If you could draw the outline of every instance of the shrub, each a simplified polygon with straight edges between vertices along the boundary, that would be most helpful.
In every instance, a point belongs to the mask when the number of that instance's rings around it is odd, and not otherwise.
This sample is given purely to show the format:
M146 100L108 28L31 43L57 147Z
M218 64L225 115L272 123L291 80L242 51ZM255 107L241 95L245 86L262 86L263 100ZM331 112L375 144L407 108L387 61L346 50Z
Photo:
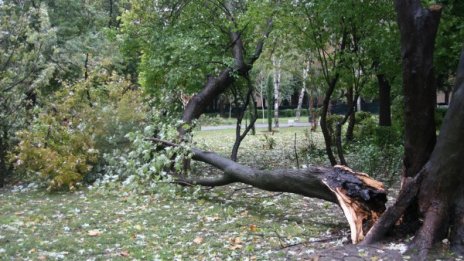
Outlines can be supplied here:
M375 136L377 127L378 125L374 117L370 113L366 112L358 112L356 115L356 124L354 128L354 136L356 140L362 140L369 139Z
M343 119L343 115L333 114L327 116L327 127L330 135L332 139L332 143L335 144L336 138L335 136L336 132L336 126L338 122L339 122Z
M401 170L403 153L403 146L396 144L385 144L380 146L373 141L365 140L365 141L352 144L349 148L350 153L348 155L347 159L353 169L364 172L377 179L379 179L391 185L396 178L399 171Z
M17 172L28 181L37 181L47 186L48 190L73 189L82 181L94 181L107 162L103 155L117 149L122 150L131 145L130 140L125 136L128 132L143 128L147 120L148 110L143 104L141 91L131 89L129 83L119 78L104 78L100 75L96 75L83 82L68 86L55 93L51 100L50 107L44 108L28 129L19 133L20 143L8 157L14 164Z
M448 109L449 108L442 107L438 107L440 108L436 108L435 113L435 118L436 130L440 130L442 124L444 120L446 113Z
M83 180L85 174L89 172L97 161L98 157L98 152L93 145L95 145L90 135L79 129L62 122L58 122L52 117L42 114L36 121L31 130L19 132L18 136L21 140L16 149L17 154L12 155L16 170L27 180L33 181L37 181L47 186L48 191L64 189L74 190L78 184Z

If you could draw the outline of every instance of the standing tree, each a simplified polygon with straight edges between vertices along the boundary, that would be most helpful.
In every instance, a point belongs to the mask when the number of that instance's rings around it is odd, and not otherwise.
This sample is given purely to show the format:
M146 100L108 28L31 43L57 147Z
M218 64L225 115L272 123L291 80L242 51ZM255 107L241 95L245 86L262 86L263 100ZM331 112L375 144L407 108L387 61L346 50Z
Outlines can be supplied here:
M50 26L47 8L43 5L29 8L11 4L0 4L0 110L0 188L4 183L4 178L8 171L6 156L7 152L14 143L15 132L26 126L31 117L31 108L36 104L39 89L50 80L55 68L53 64L48 61L45 53L49 53L55 41L55 32Z
M442 7L438 5L433 5L428 8L423 8L420 1L403 1L397 0L396 5L401 34L401 40L403 64L403 85L405 97L405 131L406 137L405 148L406 152L404 164L403 185L396 203L386 212L368 234L364 243L368 244L379 240L395 223L403 214L407 217L406 222L418 222L418 215L423 216L423 221L418 230L412 244L419 252L419 259L425 259L428 252L434 243L444 238L448 237L454 250L460 254L464 253L464 246L463 242L464 234L464 182L462 172L464 165L462 158L464 157L462 129L464 129L464 51L461 55L452 101L435 145L435 127L433 120L433 111L435 102L432 60L434 47L434 41Z
M272 58L273 68L273 74L274 94L274 128L279 128L279 108L281 100L281 74L282 76L281 67L281 58L276 58L273 54Z

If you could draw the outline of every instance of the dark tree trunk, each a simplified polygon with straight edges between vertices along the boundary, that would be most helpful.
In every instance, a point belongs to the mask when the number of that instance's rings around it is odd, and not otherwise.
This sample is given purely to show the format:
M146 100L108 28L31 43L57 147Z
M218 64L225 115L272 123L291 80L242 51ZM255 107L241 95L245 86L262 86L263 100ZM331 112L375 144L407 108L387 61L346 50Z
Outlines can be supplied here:
M405 132L405 155L403 161L403 180L410 177L414 177L422 168L428 160L435 145L436 139L436 134L434 118L436 103L436 92L433 68L433 53L436 34L441 14L441 6L435 5L427 9L422 7L420 0L395 0L395 4L401 37L401 49L403 73L404 112ZM418 211L417 204L413 202L405 214L403 221L410 228L414 228L413 224L418 222Z
M445 90L444 93L444 102L446 105L450 105L449 104L450 100L449 102L450 92L447 90Z
M336 165L337 163L332 150L332 138L330 134L330 132L327 125L327 116L329 108L330 102L331 97L334 91L339 77L338 73L329 83L327 91L326 91L322 109L321 114L320 124L321 128L324 138L325 143L326 153L332 166Z
M318 116L317 106L314 105L318 103L315 103L314 101L314 97L315 96L311 95L309 97L309 107L308 109L309 113L308 118L309 116L309 121L311 124L311 131L314 132L317 130L318 122L317 120Z
M6 137L4 134L0 134L0 188L4 186L7 173L8 170L6 162Z
M419 193L418 200L421 212L424 216L424 222L415 237L412 246L419 251L419 259L425 259L428 251L434 243L447 236L450 229L449 237L453 250L460 254L464 254L464 149L464 137L462 133L464 126L464 52L463 50L458 70L456 84L451 103L443 123L436 145L430 158L418 175L405 185L395 205L387 210L378 222L367 235L365 243L372 243L380 239L393 225L400 217L408 205L412 202L413 196ZM408 196L403 196L408 192Z
M464 229L463 210L464 205L462 192L464 189L464 138L463 134L464 126L464 51L461 55L461 60L457 76L456 85L453 96L454 98L450 105L440 132L437 143L430 159L424 169L427 174L421 184L419 195L419 204L421 213L423 213L425 217L424 223L415 238L414 243L422 249L427 249L431 247L433 243L446 237L450 224L455 224L452 228L452 243L455 249L462 250L464 237L461 237Z
M347 166L349 166L348 165L344 156L343 148L342 143L342 128L343 126L347 121L354 113L355 101L359 98L358 94L357 94L353 96L353 87L352 87L350 88L349 88L346 96L347 96L348 111L347 112L341 121L337 122L336 125L335 135L336 139L336 145L338 156L340 160L340 164Z
M267 114L268 128L268 132L272 132L272 106L271 108L273 93L273 81L271 76L268 77L267 88Z
M321 199L338 204L342 209L350 225L352 242L356 243L363 239L365 233L372 225L380 214L385 210L386 194L383 184L362 173L355 172L345 166L336 166L331 168L317 167L295 170L291 169L271 170L260 170L251 168L222 157L215 153L203 151L192 148L193 160L204 162L223 171L222 175L215 177L198 178L178 180L178 183L188 185L221 186L237 182L244 183L264 190L276 192L288 192L310 197ZM178 145L157 139L150 139L163 147L176 146Z
M248 89L244 103L241 109L237 102L239 94L235 95L235 99L237 104L237 106L240 110L238 113L236 125L236 138L232 150L231 155L231 159L236 162L238 158L238 151L241 143L249 132L249 131L254 129L254 126L258 116L256 102L253 96L253 87L251 81L247 78ZM241 133L241 125L245 114L250 104L254 105L253 106L253 115L251 116L250 121L248 125L246 125L245 130Z
M390 83L384 74L377 74L378 85L379 89L379 126L391 126L391 96L390 98L391 88Z
M441 11L441 7L434 6L429 9L421 8L421 0L396 0L395 3L398 16L398 23L400 28L401 38L401 48L403 68L403 86L405 113L405 147L404 170L404 177L414 177L420 170L428 160L435 144L436 139L434 117L435 106L436 102L434 99L436 92L433 70L433 55L435 38L440 18Z
M348 121L348 125L346 135L346 140L349 142L353 141L354 137L354 130L356 119L356 113L353 109L353 111L350 116Z
M234 74L237 74L243 77L248 77L248 74L254 63L259 57L263 49L264 41L269 34L272 26L272 20L268 20L268 28L264 35L264 37L257 43L255 51L246 61L244 55L244 45L241 39L240 33L236 32L230 32L230 39L232 43L232 54L235 61L234 66L224 69L217 77L209 77L203 88L198 94L194 95L184 109L182 120L186 123L191 123L192 120L197 119L203 114L205 110L214 100L217 97L231 86L235 82L235 78ZM185 131L181 125L178 129L181 137Z

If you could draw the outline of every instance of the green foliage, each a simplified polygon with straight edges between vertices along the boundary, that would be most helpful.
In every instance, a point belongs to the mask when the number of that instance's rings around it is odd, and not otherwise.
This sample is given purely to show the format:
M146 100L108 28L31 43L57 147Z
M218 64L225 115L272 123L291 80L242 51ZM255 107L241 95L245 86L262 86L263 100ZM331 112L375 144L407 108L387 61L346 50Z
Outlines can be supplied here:
M303 148L299 150L301 151L300 152L307 160L307 161L314 165L321 164L326 164L326 154L325 149L321 147L316 137L316 136L315 132L311 131L310 129L306 129L304 132L304 137L305 137L302 143L304 144Z
M332 139L332 143L335 144L336 136L335 137L337 123L341 121L342 120L344 116L336 114L332 114L327 116L327 120L326 121L329 134Z
M355 139L360 140L365 140L375 135L378 124L376 120L377 119L373 117L373 115L368 112L360 112L356 113L356 122L354 130L354 135Z
M440 107L435 110L435 118L436 130L440 130L441 127L445 117L446 113L448 109L449 108Z
M91 77L86 81L67 86L55 94L48 108L44 109L34 121L29 129L20 132L19 137L21 141L9 158L15 163L16 171L23 174L28 180L36 180L47 186L48 190L73 189L85 178L92 180L89 175L94 174L106 164L103 155L117 149L123 149L130 145L130 141L125 137L126 133L143 127L147 118L148 110L143 105L140 91L130 89L130 84L122 79L115 76L96 75Z
M397 181L397 177L402 165L403 147L397 143L389 144L385 143L379 146L377 141L367 139L350 145L347 159L351 168L367 173L374 178L379 179L385 182L390 186ZM377 137L378 140L381 137Z
M398 95L393 99L391 107L392 111L392 125L399 133L403 134L404 132L404 99L402 95Z
M264 142L263 148L266 149L270 150L274 149L275 145L276 145L276 141L275 141L274 137L271 136L273 135L265 134L264 133L262 141Z
M22 131L17 134L21 141L16 148L17 154L11 158L14 159L16 171L24 175L27 180L38 181L46 184L48 191L63 189L74 190L82 180L85 174L92 170L92 165L97 162L98 154L90 135L76 128L69 126L67 122L60 122L55 118L42 113L33 125L34 127L29 131Z
M0 187L5 175L8 171L9 167L6 160L6 152L12 148L17 142L15 133L29 124L33 114L33 108L38 102L37 93L47 85L54 72L55 67L47 58L46 53L52 51L55 40L55 30L50 27L47 7L42 5L36 8L17 8L15 4L0 3L0 127Z
M161 89L166 89L191 93L198 91L209 74L216 74L219 70L233 66L233 60L228 49L230 45L229 31L239 31L241 39L244 43L247 55L252 53L265 28L265 24L270 15L272 5L266 2L258 1L247 1L237 6L232 10L226 10L225 5L209 1L190 1L177 5L169 1L133 0L131 4L131 9L121 16L124 44L123 48L125 53L129 55L139 54L141 60L138 67L140 84L150 93L158 94ZM233 23L229 19L230 14L234 15L235 19Z
M156 148L150 138L155 136L165 140L175 140L178 136L177 129L173 127L177 125L170 119L165 117L161 118L159 114L152 124L145 127L143 132L139 131L129 133L125 136L131 141L131 145L125 149L116 149L111 152L103 155L107 163L104 168L104 174L96 183L97 186L107 186L111 187L120 184L128 190L140 193L150 193L157 192L159 186L159 182L169 182L173 177L167 174L173 169L179 173L183 171L183 164L185 160L192 157L189 145L187 141L176 147ZM187 134L186 139L189 139Z

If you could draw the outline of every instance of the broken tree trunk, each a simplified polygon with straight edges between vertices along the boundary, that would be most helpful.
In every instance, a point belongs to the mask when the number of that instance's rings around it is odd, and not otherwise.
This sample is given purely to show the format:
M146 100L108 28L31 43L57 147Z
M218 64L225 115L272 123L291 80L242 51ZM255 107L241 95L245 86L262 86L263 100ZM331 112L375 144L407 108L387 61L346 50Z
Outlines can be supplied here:
M317 198L338 204L342 208L351 230L351 239L354 244L361 241L368 230L385 209L386 197L386 191L382 183L371 178L366 174L353 171L345 166L323 167L311 167L304 169L258 170L235 162L212 152L208 152L192 148L192 159L203 162L223 171L222 175L215 177L197 178L178 180L180 184L211 186L221 186L237 182L245 183L254 187L269 191L294 193L308 197ZM163 147L178 146L170 142L152 138L153 142Z

